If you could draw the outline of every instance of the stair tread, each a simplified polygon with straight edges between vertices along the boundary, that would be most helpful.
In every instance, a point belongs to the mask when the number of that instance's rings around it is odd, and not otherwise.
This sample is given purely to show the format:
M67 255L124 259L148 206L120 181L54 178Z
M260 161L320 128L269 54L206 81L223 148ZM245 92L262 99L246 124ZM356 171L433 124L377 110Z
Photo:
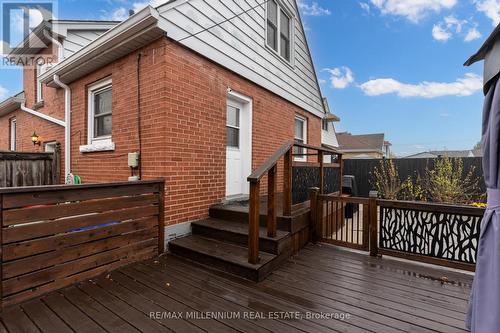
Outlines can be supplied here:
M225 220L213 218L208 218L208 219L192 222L192 224L198 225L203 227L207 227L220 230L231 232L244 235L248 235L248 223L239 223L232 221ZM267 229L263 227L259 227L259 238L264 239L276 241L285 238L289 235L289 232L277 230L276 237L267 237Z
M257 270L271 261L278 256L263 252L259 252L260 262L255 265L248 263L248 249L245 247L226 242L221 241L196 235L191 235L185 237L176 239L170 242L172 245L190 249L191 250L219 259L239 265L243 267Z

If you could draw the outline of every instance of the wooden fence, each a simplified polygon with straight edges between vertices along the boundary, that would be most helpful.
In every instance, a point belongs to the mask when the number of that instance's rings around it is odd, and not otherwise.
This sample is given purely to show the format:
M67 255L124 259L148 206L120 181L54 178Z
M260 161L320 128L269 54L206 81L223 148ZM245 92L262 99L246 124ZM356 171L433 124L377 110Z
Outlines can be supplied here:
M343 175L354 175L356 182L358 196L368 197L370 191L374 190L372 173L380 165L381 159L345 159L343 167ZM401 158L392 160L398 169L400 181L404 181L410 177L415 181L418 175L424 177L426 168L432 168L437 158ZM486 193L486 188L483 180L482 165L482 158L478 157L467 157L462 159L465 174L473 167L474 169L474 176L480 179L479 185L481 193Z
M0 152L0 187L42 186L45 185L54 185L60 183L60 152L58 148L54 153L36 153L14 152Z
M142 181L135 183L114 183L64 186L66 185L23 188L0 189L0 221L1 225L0 244L1 263L0 267L1 285L0 292L2 307L22 301L104 273L131 262L145 259L164 252L164 181Z
M329 195L319 195L317 189L313 189L310 196L311 204L311 232L313 241L320 241L360 250L369 251L372 256L386 255L460 269L474 271L480 231L480 223L485 209L467 206L388 200L373 198L351 197L341 197Z

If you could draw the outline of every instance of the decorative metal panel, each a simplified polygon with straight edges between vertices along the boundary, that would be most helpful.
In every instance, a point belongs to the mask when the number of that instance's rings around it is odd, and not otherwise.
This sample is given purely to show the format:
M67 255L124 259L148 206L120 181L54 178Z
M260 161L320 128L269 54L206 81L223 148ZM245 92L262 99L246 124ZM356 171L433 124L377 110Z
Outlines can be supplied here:
M480 230L481 216L464 215L457 213L451 213L424 211L407 208L380 207L380 225L379 244L380 248L421 255L442 259L474 264L476 260L476 254Z

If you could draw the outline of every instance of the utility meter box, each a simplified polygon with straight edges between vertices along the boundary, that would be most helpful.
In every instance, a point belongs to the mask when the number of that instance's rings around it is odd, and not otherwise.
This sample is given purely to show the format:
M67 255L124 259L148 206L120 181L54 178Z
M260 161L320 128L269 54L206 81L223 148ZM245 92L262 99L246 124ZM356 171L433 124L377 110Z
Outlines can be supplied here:
M128 166L131 168L135 168L139 167L139 154L138 152L128 153Z

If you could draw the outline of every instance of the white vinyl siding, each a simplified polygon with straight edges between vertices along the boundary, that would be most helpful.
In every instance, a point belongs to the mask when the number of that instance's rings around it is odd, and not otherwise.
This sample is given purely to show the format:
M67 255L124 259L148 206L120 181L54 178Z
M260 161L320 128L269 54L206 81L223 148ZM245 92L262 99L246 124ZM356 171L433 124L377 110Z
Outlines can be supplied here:
M330 122L326 122L328 127L328 130L322 129L322 144L326 144L326 145L334 147L338 147L339 146L334 127L334 123Z
M178 40L182 39L181 43L206 57L288 100L298 106L320 117L324 114L323 102L317 82L311 57L305 40L305 36L297 9L294 0L273 0L290 15L290 63L280 56L278 47L276 51L267 44L267 6L258 6L262 2L255 0L236 1L238 0L218 1L201 0L180 2L177 6L167 5L159 8L160 14L166 18L166 27L169 32L169 37ZM239 16L244 10L249 12ZM281 38L278 33L277 38L278 43ZM187 37L192 34L198 34L192 37ZM233 18L217 26L221 22ZM280 13L278 9L278 22ZM204 31L207 27L211 28Z
M106 31L104 30L87 31L85 30L68 30L67 36L64 40L62 44L64 49L64 55L66 59L76 52L96 39Z

